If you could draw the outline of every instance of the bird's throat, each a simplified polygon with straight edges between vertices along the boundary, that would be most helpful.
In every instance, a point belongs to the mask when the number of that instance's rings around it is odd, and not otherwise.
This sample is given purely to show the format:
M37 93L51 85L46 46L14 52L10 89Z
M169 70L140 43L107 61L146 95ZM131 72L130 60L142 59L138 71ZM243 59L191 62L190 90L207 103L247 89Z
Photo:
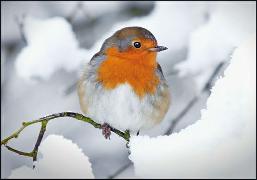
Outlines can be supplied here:
M146 94L154 94L158 85L160 80L156 74L157 63L156 62L156 56L151 54L149 55L151 56L137 57L132 58L130 53L129 58L124 58L117 56L107 56L106 60L102 62L98 69L97 75L97 79L103 86L105 88L110 90L122 84L127 83L132 87L134 91L139 97L143 97Z

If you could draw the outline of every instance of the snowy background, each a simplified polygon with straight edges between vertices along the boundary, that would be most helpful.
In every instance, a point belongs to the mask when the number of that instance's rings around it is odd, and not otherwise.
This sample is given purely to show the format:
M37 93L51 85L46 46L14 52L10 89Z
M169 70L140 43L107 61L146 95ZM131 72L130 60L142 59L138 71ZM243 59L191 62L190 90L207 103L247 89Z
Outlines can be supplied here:
M256 33L256 2L250 2L77 2L73 2L1 2L1 135L1 139L20 127L22 121L32 120L53 113L67 111L81 112L79 106L75 85L83 67L99 49L104 40L120 28L127 26L141 26L146 28L154 34L160 45L166 46L170 49L159 54L158 58L170 87L172 98L172 104L163 122L158 126L152 129L141 133L140 137L133 137L131 144L131 152L129 156L124 140L113 134L110 141L103 138L101 132L84 123L73 121L66 118L50 122L41 147L36 171L31 171L32 163L31 159L14 154L1 147L1 177L76 177L98 178L153 177L243 177L252 178L256 177L255 164L256 155L255 122L256 116L255 107L256 79L248 78L256 74L255 66L256 62L256 45L254 33ZM36 125L25 130L17 140L11 141L10 145L25 151L30 151L34 144L40 127ZM55 173L49 170L53 162L63 161L62 168L56 169ZM223 75L225 70L224 78L219 80L210 95L210 90L218 78ZM75 164L85 166L81 170L69 168ZM157 154L172 154L166 160ZM63 151L59 156L55 155L57 151L57 147ZM227 146L219 142L230 142ZM200 164L193 168L191 164ZM186 150L194 151L193 155ZM237 103L233 97L238 97ZM239 149L236 153L233 149ZM217 168L220 163L222 167ZM69 154L74 155L68 158Z

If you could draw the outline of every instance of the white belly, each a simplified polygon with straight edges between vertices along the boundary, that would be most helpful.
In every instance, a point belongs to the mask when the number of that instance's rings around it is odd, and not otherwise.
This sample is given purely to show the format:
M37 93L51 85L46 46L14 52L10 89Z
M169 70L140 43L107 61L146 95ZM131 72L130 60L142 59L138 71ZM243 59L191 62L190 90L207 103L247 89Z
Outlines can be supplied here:
M154 111L153 106L150 102L149 95L141 99L134 93L130 85L126 84L121 85L112 90L105 90L103 91L102 87L95 88L94 84L88 83L85 86L85 91L84 100L87 105L87 115L97 122L102 124L105 122L113 127L123 131L128 129L133 132L135 132L141 129L151 128L156 122L152 119L152 112Z

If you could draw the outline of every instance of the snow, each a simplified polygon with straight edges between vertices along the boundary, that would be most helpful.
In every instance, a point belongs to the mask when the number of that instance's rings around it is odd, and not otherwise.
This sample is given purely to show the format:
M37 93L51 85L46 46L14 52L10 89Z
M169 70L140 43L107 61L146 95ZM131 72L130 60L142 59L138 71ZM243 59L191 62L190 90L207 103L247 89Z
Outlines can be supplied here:
M120 28L132 25L137 25L149 28L158 40L159 44L170 48L166 51L159 53L158 60L162 66L164 74L167 74L175 62L185 59L187 52L188 42L192 32L206 25L210 19L206 18L210 11L212 6L223 2L155 2L157 5L149 15L131 20L122 9L116 14L107 15L103 17L99 17L99 21L94 24L89 26L80 24L80 20L87 20L88 17L80 18L86 14L87 10L91 11L91 7L86 8L78 13L72 26L81 45L89 47L96 42L92 48L86 50L85 58L82 59L82 64L88 62L93 55L99 50L103 40ZM76 90L69 95L65 95L66 90L70 85L75 83L77 70L75 68L71 74L64 70L58 71L59 66L51 67L55 64L49 61L48 65L43 68L40 61L40 65L48 74L48 67L55 69L53 74L49 76L48 80L35 84L30 84L18 75L13 66L14 60L20 50L20 46L24 45L21 40L16 38L12 48L4 42L4 51L6 56L4 66L4 74L5 80L3 84L2 103L3 113L1 133L4 138L20 126L21 121L25 119L29 120L45 116L56 112L69 111L79 112L80 110ZM65 118L62 123L53 121L46 132L51 133L56 133L61 134L75 142L90 157L95 177L98 178L106 178L129 161L127 157L128 155L124 140L113 134L110 141L105 140L100 131L90 126ZM47 18L57 16L63 16L67 17L75 6L75 3L37 2L31 2L23 3L14 2L12 7L6 3L2 12L3 24L3 41L9 37L12 39L16 36L20 37L18 26L14 21L13 15L17 14L19 18L23 12L34 17L41 18ZM173 98L172 105L163 122L152 130L139 133L154 136L162 134L170 125L171 121L183 110L187 104L195 95L195 85L193 80L194 76L189 75L181 78L176 75L169 76L166 75ZM1 162L2 166L2 171L1 178L7 178L10 174L12 169L25 165L31 165L31 158L19 158L4 147L1 151L2 158ZM179 122L174 130L176 132L194 122L200 118L200 109L204 108L206 104L207 95L204 95ZM20 149L27 149L35 142L36 134L38 129L32 127L27 129L18 141L14 141L14 146ZM121 178L134 176L133 169L133 165L129 170L120 175ZM255 25L255 14L247 20L246 26ZM255 5L255 2L225 2L232 5L237 3L242 4L250 3ZM99 4L99 8L113 11L113 9ZM195 61L192 65L195 67L202 61ZM95 17L94 13L102 13L93 10L90 16ZM215 36L219 31L216 31L209 36ZM205 69L209 74L210 68L203 68L205 73ZM33 76L28 71L29 78L30 80ZM199 74L198 78L206 75L203 73ZM194 43L194 46L199 46L201 43ZM213 54L206 59L207 63ZM239 19L237 23L243 23ZM244 28L244 25L236 28ZM245 10L246 15L249 10ZM222 43L219 47L224 47ZM237 20L237 16L233 20ZM112 29L109 28L113 25Z
M2 25L1 32L2 30L1 37L1 43L15 43L21 40L20 34L17 23L15 19L17 17L22 17L23 15L27 15L39 18L49 18L55 16L69 17L75 10L76 12L75 19L74 17L73 22L78 23L82 23L88 20L88 17L99 17L103 15L108 13L117 11L127 6L128 2L103 2L105 1L100 2L86 1L88 2L78 1L62 2L50 1L46 3L39 1L5 2L1 1L1 19ZM84 5L80 8L77 7L79 3Z
M19 76L25 79L30 80L33 78L40 78L45 80L49 79L52 74L59 69L63 69L69 72L73 71L78 68L81 62L85 57L85 51L80 48L72 29L71 25L63 18L59 17L55 17L50 19L42 20L30 17L25 19L24 26L24 33L28 44L20 53L17 58L15 66Z
M49 135L42 143L39 149L39 153L42 153L43 158L39 158L34 170L31 167L23 166L13 170L9 178L18 178L16 179L23 178L59 178L95 178L92 172L91 165L87 156L83 154L82 150L75 144L70 140L66 139L59 135Z
M153 177L172 178L255 178L256 176L256 110L256 34L242 44L234 52L230 64L225 71L224 77L219 78L212 89L212 92L207 101L207 108L201 111L201 119L194 124L184 129L177 133L167 136L160 136L153 138L146 136L133 136L129 144L131 152L129 157L134 164L136 175L143 178Z
M256 2L247 3L225 3L213 4L211 5L210 18L207 23L193 31L190 37L189 48L188 56L186 60L181 62L175 66L175 69L179 70L179 74L182 78L182 76L190 76L194 75L195 81L199 89L201 89L212 72L214 67L216 67L219 63L228 59L228 57L234 48L238 46L243 40L256 31Z

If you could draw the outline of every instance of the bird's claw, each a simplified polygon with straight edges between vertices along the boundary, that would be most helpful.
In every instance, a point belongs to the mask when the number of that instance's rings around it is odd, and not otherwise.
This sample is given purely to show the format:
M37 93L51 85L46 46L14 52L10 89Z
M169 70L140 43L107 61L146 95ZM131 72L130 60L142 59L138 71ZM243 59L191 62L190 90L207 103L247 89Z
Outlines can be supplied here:
M110 139L111 132L111 128L109 124L105 123L101 126L102 130L102 133L106 139Z

